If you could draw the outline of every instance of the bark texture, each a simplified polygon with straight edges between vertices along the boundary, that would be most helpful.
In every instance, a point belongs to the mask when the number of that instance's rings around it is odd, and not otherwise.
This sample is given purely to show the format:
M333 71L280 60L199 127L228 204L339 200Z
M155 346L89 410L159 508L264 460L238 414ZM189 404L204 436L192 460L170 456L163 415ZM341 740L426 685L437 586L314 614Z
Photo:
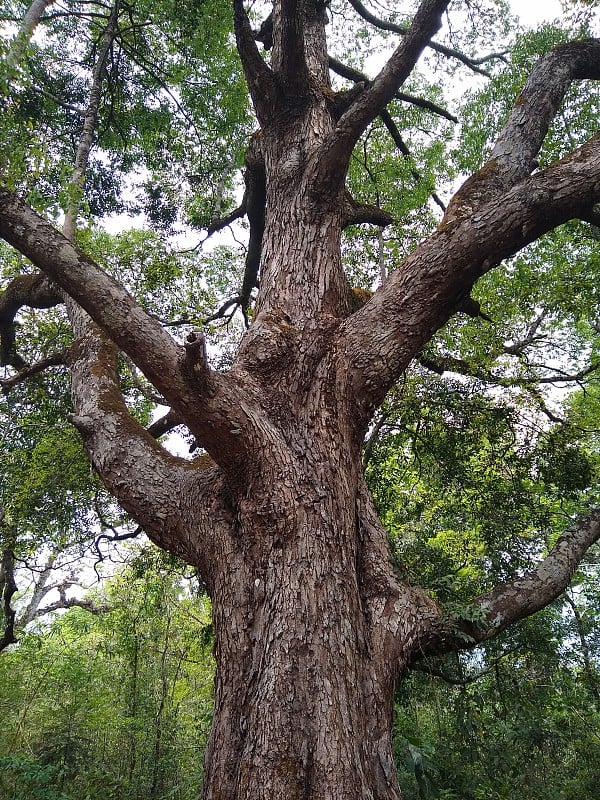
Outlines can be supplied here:
M600 534L597 511L571 528L535 572L472 601L486 616L481 626L447 618L428 596L393 574L385 534L362 476L360 449L374 410L427 340L463 305L476 278L545 232L574 217L590 215L600 196L600 145L597 137L543 172L532 174L532 162L571 79L598 78L599 42L581 42L554 50L536 69L499 139L490 161L459 190L438 230L417 248L358 312L341 261L340 236L353 208L344 186L351 151L362 132L396 94L439 27L448 2L424 0L387 65L369 85L361 86L340 106L332 103L325 37L324 3L283 0L274 3L271 61L263 60L241 1L234 0L235 34L261 130L252 143L252 164L259 167L264 208L257 210L259 241L254 242L252 270L260 268L260 285L252 322L229 372L217 373L209 367L202 333L192 333L182 347L85 254L6 189L0 189L0 235L29 258L64 291L76 341L68 356L72 375L74 415L94 467L109 490L158 544L199 567L214 604L217 668L214 723L206 759L204 800L245 800L250 798L395 800L400 797L392 756L391 720L394 685L408 665L430 653L448 652L485 639L550 602L565 588L580 557ZM129 414L119 390L115 345L128 355L172 406L172 419L185 423L209 455L190 462L170 456Z

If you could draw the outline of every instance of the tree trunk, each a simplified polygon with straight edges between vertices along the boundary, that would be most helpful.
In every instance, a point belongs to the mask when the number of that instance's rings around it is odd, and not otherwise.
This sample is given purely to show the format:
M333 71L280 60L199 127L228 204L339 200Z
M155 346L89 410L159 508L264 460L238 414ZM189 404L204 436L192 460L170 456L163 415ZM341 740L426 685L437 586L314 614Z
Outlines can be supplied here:
M215 620L217 670L214 721L206 759L204 798L391 798L400 796L395 774L390 735L394 679L398 664L396 654L375 649L367 586L361 578L364 540L358 515L357 476L335 458L328 463L324 447L317 458L304 458L304 466L293 481L277 479L275 469L266 484L263 497L269 497L270 509L252 498L240 504L235 552L227 553L212 587Z

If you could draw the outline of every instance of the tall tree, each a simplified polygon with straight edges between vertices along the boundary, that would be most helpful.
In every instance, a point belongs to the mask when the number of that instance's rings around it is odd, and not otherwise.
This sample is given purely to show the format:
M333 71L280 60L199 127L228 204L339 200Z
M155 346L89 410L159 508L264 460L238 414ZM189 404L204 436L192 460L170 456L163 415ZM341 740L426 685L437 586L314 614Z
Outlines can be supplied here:
M600 535L600 512L594 507L570 525L538 566L477 596L459 610L446 609L393 568L387 536L363 477L361 448L377 411L400 377L436 333L456 312L481 313L469 293L478 279L529 244L571 219L599 222L600 152L598 134L539 170L536 157L572 83L600 77L600 40L584 39L555 46L537 62L491 148L487 161L454 194L438 226L393 269L381 287L361 306L345 275L341 244L344 228L365 222L386 226L390 215L352 198L345 185L356 144L379 116L402 153L407 149L386 107L397 98L443 113L437 104L401 92L427 47L481 71L481 62L434 40L448 11L448 0L424 0L404 20L381 21L358 1L348 3L363 20L399 35L399 44L372 81L329 58L326 39L327 7L321 0L277 0L256 34L241 0L233 0L233 25L237 47L258 125L245 154L246 193L239 213L248 214L251 232L242 288L235 301L246 314L256 287L251 321L227 370L210 367L204 330L191 328L182 343L73 241L73 230L66 237L7 186L0 190L0 235L42 272L4 290L19 295L3 308L4 358L25 378L33 372L16 357L14 319L18 308L64 302L74 339L66 354L72 384L73 424L79 431L92 464L107 489L158 545L197 567L212 599L216 637L215 715L205 763L204 797L399 798L392 752L391 729L394 686L414 661L482 643L551 602L565 589L580 559ZM128 409L119 381L119 349L172 408L169 423L183 424L206 454L191 461L169 454ZM95 34L92 90L107 71L98 60L108 36L147 68L149 50L134 50L127 36L142 31L128 5L116 3ZM77 157L64 206L68 220L81 191L82 165ZM351 90L333 90L330 69L356 81ZM87 134L88 114L84 113L80 146Z

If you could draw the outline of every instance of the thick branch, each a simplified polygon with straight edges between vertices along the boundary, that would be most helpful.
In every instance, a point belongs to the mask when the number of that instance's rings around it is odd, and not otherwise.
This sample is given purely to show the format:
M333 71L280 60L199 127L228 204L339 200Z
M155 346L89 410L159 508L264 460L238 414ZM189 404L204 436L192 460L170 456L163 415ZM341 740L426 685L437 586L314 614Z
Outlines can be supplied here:
M173 430L175 428L182 424L182 421L174 411L171 408L167 413L158 419L147 428L148 433L154 438L157 439Z
M0 652L11 644L16 643L17 639L15 635L15 612L11 604L12 598L18 589L14 577L14 566L15 562L14 553L10 547L2 550L0 565L0 618L2 621L2 628L0 631Z
M399 88L409 76L424 48L441 25L441 18L450 0L423 0L402 41L381 71L366 90L362 92L340 119L333 134L323 146L322 160L325 174L320 176L320 184L327 184L326 175L336 183L343 179L353 147L370 122L379 114L394 97Z
M347 190L344 195L344 209L343 226L344 228L350 225L370 224L382 227L386 227L394 222L394 217L389 213L375 205L358 203Z
M184 497L197 495L196 481L197 473L192 463L171 455L130 415L121 395L116 364L118 354L116 348L90 320L85 312L69 300L68 305L76 340L71 366L73 403L76 410L72 420L80 432L92 464L108 489L157 544L191 563L196 563L197 554L181 528L181 512Z
M248 87L259 122L263 125L271 118L276 98L276 88L273 73L261 56L255 41L253 32L244 8L243 0L233 0L234 20L234 27L237 46Z
M179 366L183 351L162 328L126 291L122 286L73 245L60 233L10 191L0 187L0 236L26 256L74 298L140 368L151 382L167 397L183 384Z
M465 182L450 202L443 225L468 214L495 195L505 191L530 174L536 167L535 158L540 149L552 121L572 81L580 79L600 79L600 40L587 40L560 45L539 59L528 80L496 142L489 161Z
M579 563L587 551L600 537L600 509L595 509L560 536L553 550L540 564L537 568L511 583L498 587L476 599L472 605L481 609L485 614L485 622L482 627L473 632L473 636L480 642L491 638L515 622L529 616L545 607L559 596L567 587Z
M354 381L353 392L367 414L382 401L385 394L420 349L447 320L470 290L475 280L500 262L543 234L590 208L600 196L600 135L566 158L549 168L526 179L501 196L487 203L468 219L462 219L437 231L395 270L367 304L344 323L340 332L345 340L344 373Z
M468 618L462 617L449 619L442 614L436 619L430 620L430 630L424 634L414 655L415 662L430 655L438 655L471 647L493 638L508 627L546 607L565 591L579 563L589 548L600 539L600 509L595 509L561 535L551 553L534 569L515 581L500 586L472 601ZM473 622L479 616L481 621Z
M22 275L12 279L0 295L0 365L6 365L10 364L19 370L25 368L25 363L15 350L15 318L21 307L28 306L33 308L44 309L52 307L60 303L60 297L57 290L43 273L38 273L34 275Z
M273 53L272 60L273 70L279 81L287 97L293 98L297 102L299 98L307 96L309 88L308 69L305 55L304 38L304 24L305 4L304 0L280 0L274 3L273 20Z
M262 251L262 241L265 223L266 189L266 175L263 155L261 148L261 137L255 134L252 139L245 155L245 164L246 168L244 177L246 186L245 199L245 206L250 228L250 234L245 262L243 282L239 294L242 311L245 315L249 307L252 291L257 284L258 275Z

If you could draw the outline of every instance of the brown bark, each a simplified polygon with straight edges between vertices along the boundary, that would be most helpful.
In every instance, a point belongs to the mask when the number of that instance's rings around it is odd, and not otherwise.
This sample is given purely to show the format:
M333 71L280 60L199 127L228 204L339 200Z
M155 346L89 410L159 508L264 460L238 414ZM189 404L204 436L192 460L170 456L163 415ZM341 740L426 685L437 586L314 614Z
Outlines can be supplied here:
M233 1L237 43L262 131L258 137L264 169L266 203L261 245L260 286L252 323L227 374L211 370L201 332L191 333L182 347L112 278L7 190L0 189L0 233L64 289L76 343L69 355L76 423L96 470L114 496L159 545L198 566L213 601L217 668L214 723L206 760L204 800L372 798L391 800L400 796L392 758L391 720L394 685L408 665L430 652L444 652L485 639L550 602L567 584L575 564L600 532L596 513L567 532L537 570L472 602L486 619L479 627L448 619L429 597L392 573L386 537L361 474L360 448L374 411L422 345L462 306L476 279L538 236L575 216L587 215L600 198L600 150L597 137L544 172L530 176L529 167L548 125L543 120L523 143L521 124L510 118L499 142L493 181L484 168L459 195L440 228L414 251L362 308L355 312L341 259L340 236L349 214L344 179L354 143L399 89L440 24L447 2L424 0L389 63L370 85L353 94L341 116L333 109L327 75L323 3L285 0L274 4L272 64L263 62L241 2ZM118 386L116 343L172 405L172 419L185 424L212 458L188 462L171 456L129 415ZM595 76L596 43L581 43L552 57L557 81L543 68L554 110L570 79ZM511 144L527 156L515 168L509 157ZM545 90L536 78L523 95L532 98ZM555 65L575 59L579 66L558 70Z

